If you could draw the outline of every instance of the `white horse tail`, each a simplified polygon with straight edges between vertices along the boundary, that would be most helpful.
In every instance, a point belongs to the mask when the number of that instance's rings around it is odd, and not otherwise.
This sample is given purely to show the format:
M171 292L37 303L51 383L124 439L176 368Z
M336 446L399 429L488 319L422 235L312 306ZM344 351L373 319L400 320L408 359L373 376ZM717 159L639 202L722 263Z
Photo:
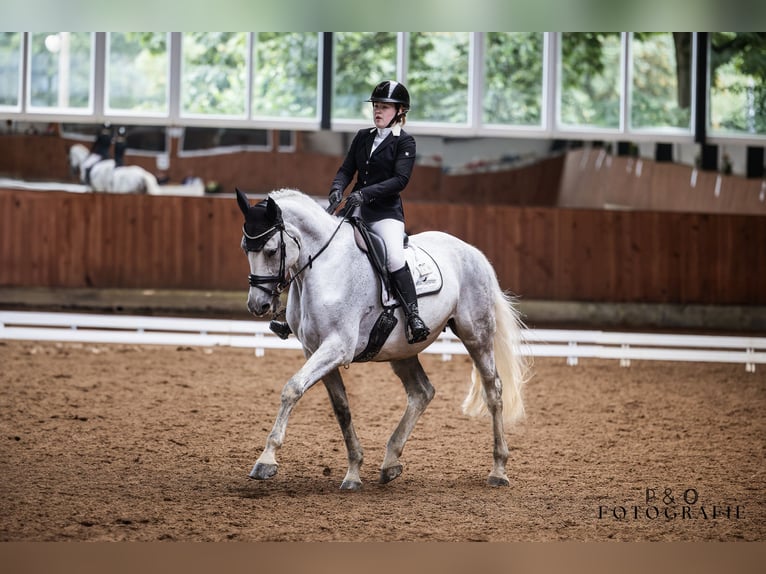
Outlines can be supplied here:
M160 190L158 182L155 176L151 173L143 169L143 177L145 184L145 192L148 194L156 195L160 193Z
M525 413L522 396L522 389L528 378L529 366L525 356L521 353L521 332L522 322L514 305L514 299L503 292L498 285L494 298L496 329L494 337L494 351L496 370L502 384L503 419L507 426L522 419ZM471 375L472 384L462 406L464 414L474 417L488 414L485 394L479 372L474 363Z

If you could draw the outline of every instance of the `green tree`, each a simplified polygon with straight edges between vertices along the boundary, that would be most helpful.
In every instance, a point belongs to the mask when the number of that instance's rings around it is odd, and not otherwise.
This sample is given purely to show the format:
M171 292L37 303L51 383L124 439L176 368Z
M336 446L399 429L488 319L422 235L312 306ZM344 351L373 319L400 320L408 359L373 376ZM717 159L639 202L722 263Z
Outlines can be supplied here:
M406 82L413 102L411 117L418 120L453 123L463 123L467 122L468 70L469 38L467 33L448 32L444 33L426 32L410 34L409 51L409 65Z
M543 33L505 33L491 32L486 35L483 116L485 122L492 123L526 125L539 125L542 119L543 55Z
M335 64L334 82L333 113L335 117L354 119L369 119L369 104L364 102L370 95L374 86L387 79L396 79L396 46L397 34L389 32L339 32L334 34L335 40L334 60Z
M256 34L253 49L253 114L275 117L295 117L308 118L317 116L318 78L318 57L319 35L315 33L261 33Z
M747 33L717 32L711 34L710 70L713 105L720 103L723 111L719 128L752 133L766 134L766 32Z

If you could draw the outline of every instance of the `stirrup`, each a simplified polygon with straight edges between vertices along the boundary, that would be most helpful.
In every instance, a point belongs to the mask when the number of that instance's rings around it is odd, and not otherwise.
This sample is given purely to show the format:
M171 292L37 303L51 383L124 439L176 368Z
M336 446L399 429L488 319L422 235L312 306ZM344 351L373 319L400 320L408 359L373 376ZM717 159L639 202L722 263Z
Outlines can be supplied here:
M286 340L292 332L288 324L285 322L274 320L272 320L269 325L269 329L277 335L281 339Z

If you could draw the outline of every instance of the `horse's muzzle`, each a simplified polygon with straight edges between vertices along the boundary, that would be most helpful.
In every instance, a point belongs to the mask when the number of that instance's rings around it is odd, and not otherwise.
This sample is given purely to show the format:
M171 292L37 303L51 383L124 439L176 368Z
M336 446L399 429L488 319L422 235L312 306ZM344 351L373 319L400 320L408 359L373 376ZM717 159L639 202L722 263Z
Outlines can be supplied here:
M263 297L254 296L253 292L251 290L247 300L247 307L250 313L258 317L265 315L274 308L274 300L267 300Z

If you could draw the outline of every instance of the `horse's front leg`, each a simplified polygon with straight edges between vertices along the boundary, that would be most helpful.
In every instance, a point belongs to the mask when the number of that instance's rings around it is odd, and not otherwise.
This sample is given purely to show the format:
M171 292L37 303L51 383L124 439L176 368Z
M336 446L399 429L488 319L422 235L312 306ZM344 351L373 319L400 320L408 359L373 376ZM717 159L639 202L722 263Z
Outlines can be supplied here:
M341 485L341 490L357 490L361 488L360 468L363 462L363 450L353 425L347 397L341 375L338 369L334 369L325 376L323 380L331 401L336 418L341 428L348 454L348 468L347 473Z
M280 407L273 427L267 438L264 450L257 460L249 475L252 479L265 480L277 474L278 465L276 461L276 453L283 444L289 417L293 409L303 394L330 371L337 368L343 361L337 350L342 347L338 344L323 344L288 381L282 389Z

